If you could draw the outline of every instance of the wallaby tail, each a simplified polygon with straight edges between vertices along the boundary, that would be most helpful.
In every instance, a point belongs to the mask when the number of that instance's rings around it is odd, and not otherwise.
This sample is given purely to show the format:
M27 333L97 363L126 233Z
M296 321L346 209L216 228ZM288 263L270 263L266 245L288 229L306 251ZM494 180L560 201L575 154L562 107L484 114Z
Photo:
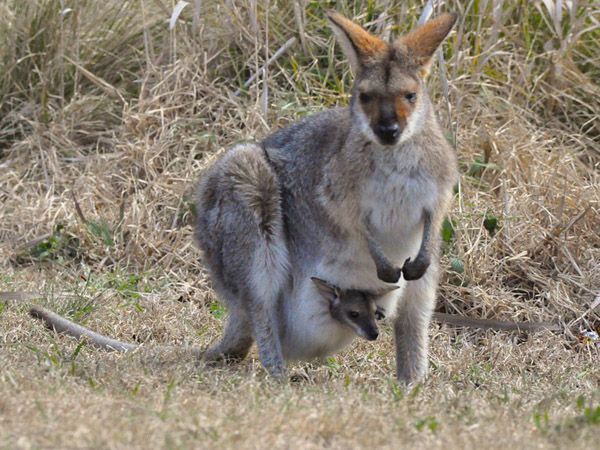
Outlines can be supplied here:
M85 338L92 346L108 351L127 352L142 348L139 344L128 343L113 339L95 332L87 328L73 322L41 306L36 305L31 307L29 312L31 316L42 321L48 328L58 333L62 333L76 338L80 340ZM157 345L148 347L148 349L157 350L160 352L179 352L197 358L203 358L205 351L196 347L179 346L181 347Z
M92 345L110 351L120 351L125 352L137 349L140 345L122 342L99 334L89 329L75 323L47 309L40 306L32 306L30 309L30 315L35 318L42 320L47 327L54 330L58 333L65 333L78 339L87 338Z

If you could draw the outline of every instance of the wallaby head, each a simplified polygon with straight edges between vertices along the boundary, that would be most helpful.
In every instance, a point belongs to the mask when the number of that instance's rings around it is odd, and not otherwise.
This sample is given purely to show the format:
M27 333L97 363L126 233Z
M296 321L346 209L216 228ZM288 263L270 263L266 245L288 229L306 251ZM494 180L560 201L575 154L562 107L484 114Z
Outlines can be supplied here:
M456 14L444 14L429 21L391 43L386 42L334 11L330 11L327 16L338 41L349 60L355 75L355 81L352 93L351 107L354 122L370 140L385 146L393 146L410 138L418 129L426 114L425 90L424 81L427 76L435 51L450 31L456 20Z
M376 321L378 317L377 312L377 307L375 300L381 296L397 288L397 286L387 286L377 291L349 289L342 289L324 280L312 276L313 282L322 296L329 301L330 312L333 318L352 329L359 336L368 340L373 340L377 339L379 333Z

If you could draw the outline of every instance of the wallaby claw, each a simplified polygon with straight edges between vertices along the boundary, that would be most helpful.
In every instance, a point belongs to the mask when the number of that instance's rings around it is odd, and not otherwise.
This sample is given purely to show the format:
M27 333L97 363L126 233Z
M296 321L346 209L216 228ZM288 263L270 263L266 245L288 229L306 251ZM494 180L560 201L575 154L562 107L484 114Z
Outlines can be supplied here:
M378 267L377 274L378 278L382 281L389 283L395 283L399 280L403 273L403 269L396 267L387 267L380 269Z
M267 368L267 371L272 379L278 382L283 382L287 381L287 372L284 366L280 365L275 365Z
M402 269L402 273L406 281L416 280L420 278L424 275L430 264L429 258L418 258L412 262L410 257L406 259L406 260Z

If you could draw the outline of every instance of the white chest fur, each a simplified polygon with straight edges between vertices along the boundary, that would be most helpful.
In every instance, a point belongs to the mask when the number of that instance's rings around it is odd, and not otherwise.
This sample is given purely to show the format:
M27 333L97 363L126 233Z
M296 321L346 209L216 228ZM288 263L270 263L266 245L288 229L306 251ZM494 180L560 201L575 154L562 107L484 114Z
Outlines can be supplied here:
M389 154L382 151L375 154L375 170L366 183L362 191L361 206L362 212L369 220L374 230L384 241L391 240L399 241L398 245L405 246L404 238L416 234L421 224L424 209L432 210L437 202L439 193L435 182L420 162L420 154L416 149L410 148L412 144L408 143Z

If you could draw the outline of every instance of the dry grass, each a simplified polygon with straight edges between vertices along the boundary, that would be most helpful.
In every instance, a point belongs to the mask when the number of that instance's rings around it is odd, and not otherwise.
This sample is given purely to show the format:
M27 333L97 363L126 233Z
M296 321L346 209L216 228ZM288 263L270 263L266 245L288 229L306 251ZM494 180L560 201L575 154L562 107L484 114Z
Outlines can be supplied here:
M581 343L577 336L600 325L596 299L600 298L600 36L600 6L583 0L573 12L566 5L558 23L547 2L446 2L462 19L445 47L446 76L433 75L430 86L459 155L463 174L451 215L454 233L447 229L439 310L488 318L559 321L565 332L527 336L432 327L432 376L412 394L405 393L393 382L393 345L389 328L374 345L361 342L324 363L294 365L302 381L282 386L267 381L255 356L237 367L203 369L180 355L164 355L148 350L132 355L110 355L51 334L27 316L26 302L0 303L0 441L5 448L290 447L312 448L551 447L591 448L600 436L599 345ZM198 16L191 1L171 32L167 27L173 4L164 0L118 1L7 1L0 8L0 291L36 291L45 294L39 302L89 327L121 339L146 343L207 345L219 336L225 313L212 292L191 238L193 184L202 170L225 147L238 140L260 137L300 116L346 102L351 75L333 43L319 2L231 1L203 2ZM420 2L356 1L337 7L375 31L393 36L415 25L423 6ZM245 90L244 84L292 36L298 41Z

